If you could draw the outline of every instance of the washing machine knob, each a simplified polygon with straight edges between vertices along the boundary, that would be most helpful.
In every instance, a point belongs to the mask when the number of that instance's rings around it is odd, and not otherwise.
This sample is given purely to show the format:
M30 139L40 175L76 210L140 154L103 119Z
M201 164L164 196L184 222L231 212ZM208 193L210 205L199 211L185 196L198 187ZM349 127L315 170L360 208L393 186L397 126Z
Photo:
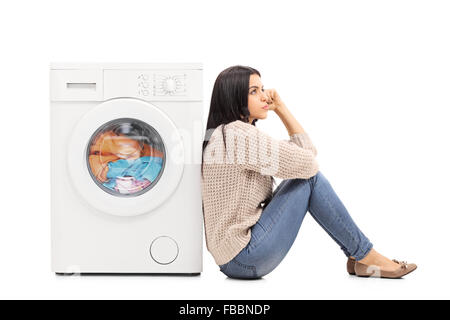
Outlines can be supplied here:
M179 251L179 249L176 241L170 237L166 236L161 236L153 240L150 247L150 255L154 261L160 264L169 264L173 262L177 258Z
M166 90L167 92L172 93L176 91L176 81L174 79L170 78L166 80L166 85L165 83Z

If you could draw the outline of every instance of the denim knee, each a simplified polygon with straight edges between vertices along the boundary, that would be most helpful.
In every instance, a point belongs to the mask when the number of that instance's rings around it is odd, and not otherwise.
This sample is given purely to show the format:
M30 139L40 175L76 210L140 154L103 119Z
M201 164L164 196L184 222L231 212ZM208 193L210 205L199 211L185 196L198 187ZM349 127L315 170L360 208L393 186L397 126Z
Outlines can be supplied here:
M258 270L257 268L255 275L255 277L260 278L261 278L267 275L272 272L275 268L273 268L269 270Z
M220 267L220 271L230 278L241 279L258 279L259 277L257 274L255 266L246 265L239 262L234 259L232 260L226 264L219 266Z

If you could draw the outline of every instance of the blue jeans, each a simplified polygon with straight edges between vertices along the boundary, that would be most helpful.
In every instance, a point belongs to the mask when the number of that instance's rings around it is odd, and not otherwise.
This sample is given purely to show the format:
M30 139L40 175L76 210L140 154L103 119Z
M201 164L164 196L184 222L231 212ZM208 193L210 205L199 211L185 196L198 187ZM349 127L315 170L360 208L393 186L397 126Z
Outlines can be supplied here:
M264 209L259 220L251 229L251 239L247 246L235 257L229 262L219 266L221 271L230 278L255 279L266 275L276 268L286 255L295 240L307 210L319 224L341 248L347 257L352 256L357 260L363 259L369 252L373 246L369 240L359 229L323 174L319 171L316 175L308 179L289 179L283 180L274 192L273 198Z

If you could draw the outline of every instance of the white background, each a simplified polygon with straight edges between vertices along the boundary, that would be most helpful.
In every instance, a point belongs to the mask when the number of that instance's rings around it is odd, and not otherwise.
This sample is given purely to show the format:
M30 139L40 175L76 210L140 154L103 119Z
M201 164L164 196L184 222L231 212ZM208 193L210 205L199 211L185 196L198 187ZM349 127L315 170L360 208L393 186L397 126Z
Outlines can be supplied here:
M0 54L1 134L0 298L82 298L193 299L408 298L448 298L449 195L449 143L448 112L450 104L450 4L445 1L280 1L220 1L42 1L10 1L3 4L0 13L1 50ZM50 224L48 63L62 62L204 62L205 120L209 109L209 101L213 84L220 71L234 64L248 65L260 70L265 88L276 88L287 105L311 137L317 149L320 167L360 228L374 244L376 250L388 257L417 263L419 269L400 280L350 277L345 270L346 259L339 247L307 213L296 241L287 256L275 271L258 281L227 280L204 247L204 271L199 277L56 277L50 270ZM281 121L272 112L267 119L257 123L258 127L281 139L287 139L288 135Z

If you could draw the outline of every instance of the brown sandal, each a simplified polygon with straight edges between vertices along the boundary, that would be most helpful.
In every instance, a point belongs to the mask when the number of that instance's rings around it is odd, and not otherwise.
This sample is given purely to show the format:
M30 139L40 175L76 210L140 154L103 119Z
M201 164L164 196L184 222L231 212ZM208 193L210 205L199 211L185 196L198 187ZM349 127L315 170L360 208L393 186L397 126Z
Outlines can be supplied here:
M396 278L400 278L404 276L417 269L417 265L412 263L408 263L405 261L399 261L395 259L391 260L399 265L399 269L392 271L385 271L381 270L379 266L373 265L367 265L360 263L357 261L354 262L354 271L357 276L364 277L390 278L392 279Z
M347 263L347 272L351 275L356 275L355 270L355 259L348 258Z

